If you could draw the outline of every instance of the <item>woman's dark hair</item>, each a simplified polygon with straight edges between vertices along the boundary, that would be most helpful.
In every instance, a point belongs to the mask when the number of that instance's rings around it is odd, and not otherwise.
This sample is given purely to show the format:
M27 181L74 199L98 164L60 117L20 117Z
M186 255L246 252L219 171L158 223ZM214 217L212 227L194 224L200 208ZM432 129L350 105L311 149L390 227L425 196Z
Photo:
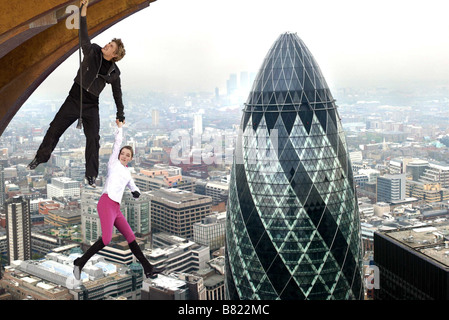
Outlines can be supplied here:
M122 150L125 149L126 149L130 150L131 154L131 158L133 158L133 148L130 146L123 146L120 150L118 157L119 159Z

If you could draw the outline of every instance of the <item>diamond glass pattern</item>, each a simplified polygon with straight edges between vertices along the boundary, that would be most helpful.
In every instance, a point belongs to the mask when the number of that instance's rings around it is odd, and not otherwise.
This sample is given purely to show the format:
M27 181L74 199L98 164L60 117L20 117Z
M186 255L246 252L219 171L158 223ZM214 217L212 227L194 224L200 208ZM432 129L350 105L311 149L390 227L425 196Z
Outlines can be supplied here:
M228 299L363 299L363 290L361 268L361 249L359 217L351 167L343 131L334 100L318 65L306 46L296 34L286 32L278 38L269 51L255 80L244 109L239 136L232 169L227 217L226 244L226 290Z

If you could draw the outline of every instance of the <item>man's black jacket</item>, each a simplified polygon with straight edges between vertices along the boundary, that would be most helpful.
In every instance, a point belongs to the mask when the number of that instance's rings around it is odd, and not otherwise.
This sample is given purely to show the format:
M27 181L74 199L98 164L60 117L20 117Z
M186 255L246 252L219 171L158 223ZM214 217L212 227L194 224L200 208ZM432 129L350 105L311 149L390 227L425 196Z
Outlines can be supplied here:
M111 84L113 95L117 109L117 119L122 121L125 119L124 114L124 108L122 100L122 95L120 77L120 71L116 64L113 62L107 74L102 76L99 72L102 62L103 56L100 45L92 44L88 35L86 17L81 15L80 23L81 45L84 56L81 66L74 80L77 83L81 85L80 80L80 72L82 72L82 86L84 90L98 97L107 83Z

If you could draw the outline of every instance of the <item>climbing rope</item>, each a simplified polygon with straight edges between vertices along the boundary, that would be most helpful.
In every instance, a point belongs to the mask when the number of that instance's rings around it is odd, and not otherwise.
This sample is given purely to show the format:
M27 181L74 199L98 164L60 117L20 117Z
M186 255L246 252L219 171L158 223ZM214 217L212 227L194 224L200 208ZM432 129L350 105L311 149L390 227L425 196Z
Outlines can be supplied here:
M80 115L76 128L81 130L82 126L82 80L82 72L83 74L82 65L81 44L81 31L80 29L78 30L79 36L79 57L80 73L79 71L80 77ZM79 10L79 28L81 28L80 23L81 25L81 11L84 4L82 4Z

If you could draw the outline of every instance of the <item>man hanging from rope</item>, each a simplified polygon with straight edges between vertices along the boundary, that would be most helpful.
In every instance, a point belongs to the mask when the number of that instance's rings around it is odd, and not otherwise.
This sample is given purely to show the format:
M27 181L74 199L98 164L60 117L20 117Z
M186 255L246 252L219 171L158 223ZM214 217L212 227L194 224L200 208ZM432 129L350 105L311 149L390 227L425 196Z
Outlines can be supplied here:
M79 118L82 122L86 141L85 153L86 167L85 177L90 186L95 187L95 181L98 174L99 160L99 130L100 126L99 113L99 96L107 83L111 84L113 95L117 109L116 118L121 122L125 121L120 78L120 71L116 64L126 53L121 39L114 39L102 48L96 44L92 44L88 35L86 17L89 0L80 0L80 44L84 57L68 96L53 120L34 158L28 166L28 169L33 170L40 164L48 161L61 136L69 126ZM83 103L80 110L80 99Z

